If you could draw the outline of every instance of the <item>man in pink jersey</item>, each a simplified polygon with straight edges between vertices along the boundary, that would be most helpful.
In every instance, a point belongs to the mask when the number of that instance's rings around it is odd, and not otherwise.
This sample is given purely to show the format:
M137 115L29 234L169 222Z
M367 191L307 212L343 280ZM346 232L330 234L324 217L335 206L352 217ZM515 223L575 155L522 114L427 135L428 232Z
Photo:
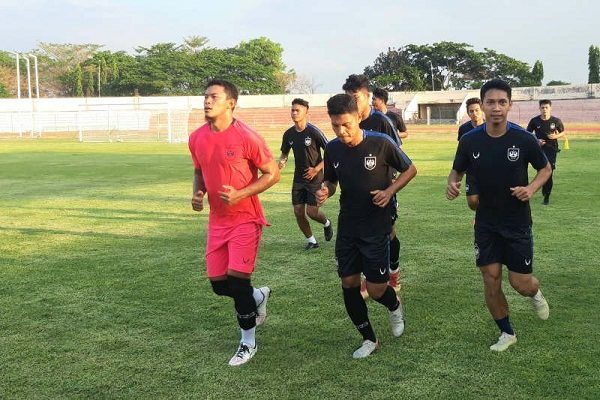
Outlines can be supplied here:
M267 224L258 195L279 181L280 171L271 151L262 137L245 124L232 116L237 102L239 92L235 85L225 80L212 80L207 84L204 103L204 111L207 122L191 134L188 143L194 166L192 208L196 211L203 211L203 197L207 195L210 208L206 249L207 274L215 294L233 298L238 322L241 329L241 339L238 349L230 360L228 365L235 366L245 364L253 357L257 349L255 338L256 326L262 324L266 317L266 304L271 291L268 287L254 288L249 281L254 270L263 227Z

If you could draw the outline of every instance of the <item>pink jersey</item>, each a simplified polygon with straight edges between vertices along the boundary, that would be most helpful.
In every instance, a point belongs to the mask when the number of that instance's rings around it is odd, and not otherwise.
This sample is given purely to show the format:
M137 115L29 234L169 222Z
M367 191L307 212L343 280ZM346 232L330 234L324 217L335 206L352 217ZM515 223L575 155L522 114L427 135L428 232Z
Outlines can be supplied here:
M258 179L258 167L266 164L274 159L273 155L263 137L239 120L235 119L231 126L222 132L213 132L208 124L203 125L190 135L188 144L192 157L194 167L201 170L207 192L210 207L209 222L213 227L226 227L248 222L255 222L261 225L268 225L258 195L243 199L233 206L226 205L220 198L218 192L223 190L223 185L229 185L238 190L247 186Z

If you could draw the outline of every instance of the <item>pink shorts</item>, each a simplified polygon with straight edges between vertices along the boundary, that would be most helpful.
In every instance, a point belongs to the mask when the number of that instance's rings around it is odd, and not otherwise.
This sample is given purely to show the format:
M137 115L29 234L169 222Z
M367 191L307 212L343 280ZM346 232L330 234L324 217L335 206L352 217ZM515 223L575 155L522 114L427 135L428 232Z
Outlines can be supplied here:
M209 228L207 240L206 253L207 274L209 278L226 275L229 269L243 273L252 273L254 270L257 256L262 234L262 225L252 222L224 228Z

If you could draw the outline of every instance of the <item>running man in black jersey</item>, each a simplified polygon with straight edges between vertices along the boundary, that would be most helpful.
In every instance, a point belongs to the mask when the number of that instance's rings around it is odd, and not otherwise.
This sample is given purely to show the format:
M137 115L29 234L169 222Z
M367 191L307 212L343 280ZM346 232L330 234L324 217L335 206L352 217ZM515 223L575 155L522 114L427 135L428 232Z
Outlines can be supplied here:
M387 134L401 148L402 142L392 121L386 115L372 107L370 101L369 83L368 78L364 75L357 75L353 74L348 77L342 88L346 94L354 97L357 103L360 121L360 128L376 132ZM390 232L390 281L389 283L397 293L401 287L399 279L399 271L400 241L396 233L394 225L397 218L397 211L398 205L396 196L391 200L392 204L390 217L392 221ZM366 288L366 282L362 282L361 293L365 299L369 297ZM394 176L393 170L390 175L391 180Z
M292 191L292 203L297 224L307 240L305 251L320 247L312 232L311 227L306 215L311 219L324 225L324 236L326 241L330 241L333 235L333 228L330 221L316 204L315 193L320 187L323 177L323 162L321 150L325 148L327 141L326 137L318 128L307 121L307 115L309 108L309 104L305 99L297 98L292 101L291 116L294 125L284 133L281 146L281 153L278 164L280 169L284 168L289 156L290 149L293 150L295 165L294 177Z
M509 321L509 307L501 286L502 280L502 264L507 265L510 285L519 293L531 299L531 303L538 316L545 320L549 315L549 306L539 288L539 281L533 275L533 243L531 211L529 201L535 192L540 189L551 173L551 168L535 137L518 125L508 122L507 116L512 106L510 86L502 80L494 79L481 86L482 107L487 121L461 138L458 145L452 169L449 175L446 196L450 201L460 195L460 184L465 171L473 175L478 186L479 200L476 216L474 244L476 263L482 273L486 304L501 333L499 340L489 348L493 351L503 351L516 342L517 338ZM528 172L529 163L538 171L530 183Z
M558 118L551 115L552 104L551 100L539 100L540 115L531 119L527 126L527 130L535 134L541 147L549 161L554 172L556 165L557 155L559 151L558 143L557 139L561 138L565 135L563 122ZM553 173L542 188L543 200L543 205L548 205L550 196L553 186Z
M404 139L408 137L407 127L403 120L402 116L390 110L388 110L387 105L389 98L388 92L382 88L377 88L373 90L372 97L372 104L373 108L379 111L387 116L393 123L398 133L399 139Z
M389 136L360 128L359 110L355 98L346 94L338 94L328 100L327 108L336 137L326 145L324 157L324 180L322 188L316 194L318 205L322 205L336 190L338 182L341 190L338 228L335 247L338 274L341 278L345 308L352 322L363 337L363 345L353 353L353 358L363 358L368 356L380 346L369 320L367 305L360 292L361 274L365 274L369 296L389 310L392 332L395 337L401 336L404 330L404 320L402 303L388 282L389 276L389 234L392 222L390 216L394 196L416 175L417 171L409 158ZM394 170L401 174L392 183L390 176Z
M467 99L466 104L467 115L469 116L470 120L459 126L457 140L459 140L463 135L484 123L484 117L481 108L481 99L475 97ZM466 177L466 182L465 189L467 200L467 204L471 210L476 211L479 200L476 184L467 172Z

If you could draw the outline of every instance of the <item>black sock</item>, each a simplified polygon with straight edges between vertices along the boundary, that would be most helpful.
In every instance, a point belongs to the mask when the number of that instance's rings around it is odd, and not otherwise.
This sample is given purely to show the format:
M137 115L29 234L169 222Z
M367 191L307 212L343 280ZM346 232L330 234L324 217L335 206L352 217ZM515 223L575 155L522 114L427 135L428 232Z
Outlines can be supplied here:
M502 334L502 332L504 332L514 336L514 332L510 324L508 316L505 317L500 319L495 319L495 321L499 328Z
M374 300L383 305L390 311L396 311L400 305L397 295L391 286L387 286L386 290L381 297L377 299L373 298Z
M233 298L238 321L240 328L246 330L256 327L256 303L253 296L253 290L249 279L244 279L231 276L228 276L229 287Z
M346 310L351 320L363 338L363 340L371 340L372 342L376 342L376 337L368 318L368 310L365 302L360 293L360 287L354 288L343 288L343 296Z
M399 265L399 261L401 245L398 237L397 235L393 238L395 239L390 240L390 264L389 269L392 270L397 270Z

